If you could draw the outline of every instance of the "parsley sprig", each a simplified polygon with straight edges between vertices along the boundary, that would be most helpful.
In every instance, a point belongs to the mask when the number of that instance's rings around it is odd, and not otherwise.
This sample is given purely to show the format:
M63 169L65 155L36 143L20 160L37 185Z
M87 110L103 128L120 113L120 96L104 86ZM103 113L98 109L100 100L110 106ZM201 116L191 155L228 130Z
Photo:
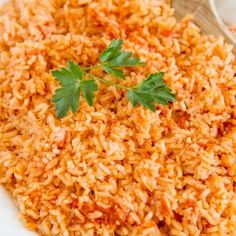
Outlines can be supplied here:
M54 103L58 118L63 118L68 114L70 110L75 113L79 107L81 93L89 105L92 106L95 98L95 93L98 89L97 80L109 86L114 86L120 89L127 90L127 96L129 100L134 107L139 104L153 111L156 111L155 104L157 103L166 105L170 102L176 101L176 96L166 84L163 79L164 74L163 72L151 74L141 83L133 87L127 87L116 83L110 80L106 80L97 76L92 73L92 70L96 68L101 68L106 73L114 77L125 79L125 75L122 69L125 67L140 66L145 64L138 58L133 56L132 52L122 50L122 40L118 39L111 42L107 49L104 50L100 56L100 64L88 67L81 67L70 60L67 64L67 67L53 71L52 74L56 80L60 82L61 87L57 89L53 97L52 102Z

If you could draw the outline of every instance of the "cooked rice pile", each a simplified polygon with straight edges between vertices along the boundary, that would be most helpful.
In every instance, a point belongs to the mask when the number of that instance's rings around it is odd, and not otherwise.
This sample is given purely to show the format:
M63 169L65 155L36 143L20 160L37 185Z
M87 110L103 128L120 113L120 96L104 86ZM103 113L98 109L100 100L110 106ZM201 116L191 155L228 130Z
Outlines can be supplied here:
M200 31L191 21L189 17L177 22L169 5L159 0L102 0L98 1L80 0L15 0L0 10L0 106L0 181L10 193L19 209L26 226L42 235L106 235L135 235L173 235L177 236L198 235L236 235L236 65L231 46L224 43L223 39L202 35ZM165 106L158 106L155 113L141 107L132 108L123 91L112 88L101 84L94 107L89 107L82 97L80 111L61 120L56 119L54 108L50 100L58 84L51 75L51 70L64 66L69 59L83 65L92 65L96 63L101 52L113 38L123 38L125 49L130 50L147 62L145 67L126 69L127 80L121 83L132 85L143 80L150 72L165 71L165 80L177 95L178 102ZM97 71L98 75L106 76Z

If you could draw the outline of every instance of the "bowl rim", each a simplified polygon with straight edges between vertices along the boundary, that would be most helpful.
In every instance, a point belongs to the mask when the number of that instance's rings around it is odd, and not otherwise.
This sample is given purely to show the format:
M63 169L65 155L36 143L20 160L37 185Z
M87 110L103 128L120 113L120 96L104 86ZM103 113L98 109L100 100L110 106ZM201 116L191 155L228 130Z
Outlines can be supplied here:
M233 43L236 44L236 38L234 34L230 31L228 26L225 24L218 11L217 8L215 0L209 0L209 2L213 15L214 15L217 22L222 31L230 38L228 39L232 40Z

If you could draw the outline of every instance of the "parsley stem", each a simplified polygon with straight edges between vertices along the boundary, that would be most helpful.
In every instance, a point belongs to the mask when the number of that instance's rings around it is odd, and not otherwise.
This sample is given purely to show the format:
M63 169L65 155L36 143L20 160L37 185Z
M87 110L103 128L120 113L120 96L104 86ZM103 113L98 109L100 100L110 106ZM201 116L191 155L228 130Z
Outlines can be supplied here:
M101 65L99 64L97 65L88 67L89 70L100 68L101 68Z
M60 82L61 87L55 91L52 101L54 103L58 118L62 118L66 116L70 110L75 113L78 109L80 104L80 96L82 95L85 99L88 105L92 106L94 102L95 93L98 89L97 80L104 84L128 91L127 92L127 97L134 107L139 104L153 111L157 110L154 104L158 103L163 105L167 105L170 102L176 101L176 96L166 84L163 78L164 74L163 72L150 74L144 81L132 87L127 87L120 84L122 82L112 82L114 81L101 78L93 74L93 69L98 69L113 77L115 76L121 79L125 79L125 74L122 68L125 67L145 65L139 58L133 57L132 52L122 50L122 39L114 39L110 44L107 49L104 50L100 56L98 64L93 66L85 66L83 67L71 61L68 61L67 66L60 69L52 71L52 74L55 79Z
M89 71L93 69L101 68L101 65L99 64L95 66L86 67L82 67L80 68L84 71Z
M106 80L99 78L97 78L98 80L108 85L109 85L119 88L127 90L128 90L130 89L126 87L115 83L111 81Z
M127 90L131 89L130 88L117 84L111 81L106 80L102 79L99 77L89 73L84 73L86 74L94 79L98 80L103 83L108 85L123 89Z

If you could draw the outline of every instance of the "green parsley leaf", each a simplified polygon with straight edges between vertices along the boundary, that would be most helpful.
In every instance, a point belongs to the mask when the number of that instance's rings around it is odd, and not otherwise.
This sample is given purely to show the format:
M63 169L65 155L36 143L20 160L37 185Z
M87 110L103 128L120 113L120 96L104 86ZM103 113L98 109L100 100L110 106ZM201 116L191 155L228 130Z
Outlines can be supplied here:
M114 57L111 61L110 60L108 64L111 66L116 67L126 67L142 65L144 64L140 61L140 58L138 58L132 57L132 53L130 52L125 51L121 51L119 55L115 58Z
M108 65L104 65L103 68L105 71L106 72L111 75L113 75L119 78L124 79L125 79L125 75L123 71L119 69L117 69Z
M81 81L82 77L82 72L80 66L70 61L68 63L68 70L76 77L74 78L79 78Z
M118 56L122 48L122 43L124 42L120 39L115 39L117 40L112 40L112 41L108 47L108 48L104 50L100 56L100 62L103 63L107 62Z
M172 102L176 101L176 97L166 84L163 79L164 73L161 72L159 73L152 74L136 87L135 87L129 90L127 95L131 103L134 107L138 104L140 104L149 109L153 111L155 111L155 103L166 105L170 102Z
M83 95L85 98L87 102L90 106L92 106L94 101L95 96L94 95L95 91L99 90L98 89L98 87L95 81L96 80L85 80L81 82L81 87L83 94Z
M52 99L52 101L55 105L56 110L58 119L59 118L62 118L66 116L71 108L72 111L75 112L78 110L79 104L80 93L80 89L78 85L74 84L75 85L66 86L62 88L56 90L55 94Z
M125 77L124 73L119 69L116 68L119 67L126 67L143 65L143 64L139 58L133 57L133 56L132 52L124 51L122 51L122 45L123 41L119 39L112 41L106 50L103 51L100 57L100 60L103 70L107 73L113 76L115 76L119 78L124 79Z
M67 64L67 68L61 68L60 70L56 70L52 72L52 74L55 78L55 79L59 81L62 87L56 90L55 94L52 99L52 101L55 105L56 110L58 118L62 118L67 115L70 109L75 113L78 109L79 105L80 91L80 82L82 79L82 72L79 65L77 65L70 61Z
M81 67L73 62L69 61L66 67L53 71L52 75L60 82L61 88L56 90L52 100L54 104L58 118L62 118L68 114L70 110L75 113L78 109L80 104L80 95L82 94L89 106L93 105L95 97L95 93L98 89L96 81L97 80L104 84L128 91L127 96L131 103L134 107L139 104L153 111L156 111L155 103L166 105L170 102L176 101L176 97L171 90L163 80L164 73L161 72L149 75L143 82L131 88L124 85L118 84L115 82L98 77L92 73L92 68L101 68L108 74L125 80L125 75L121 68L125 67L143 65L140 59L133 56L132 52L124 51L122 49L122 40L118 39L112 41L107 49L104 50L100 56L100 64L93 66ZM86 80L85 78L91 78L90 80Z
M82 72L79 66L74 63L70 61L67 64L67 68L62 68L59 70L52 71L52 75L56 78L55 79L59 81L62 86L66 86L74 83L73 80L81 80L82 78Z
M149 109L153 111L155 111L155 106L153 104L153 100L151 96L150 97L148 93L145 93L133 90L129 90L127 95L130 101L134 108L137 104L140 104Z
M87 102L90 106L93 104L94 97L94 93L97 89L97 83L93 80L83 80L83 73L79 65L72 62L68 62L67 68L62 68L58 70L53 71L52 74L55 78L55 79L59 81L62 87L56 90L55 94L52 99L52 101L55 105L56 110L58 118L62 118L66 116L71 108L72 112L76 112L79 108L80 94L81 90Z

